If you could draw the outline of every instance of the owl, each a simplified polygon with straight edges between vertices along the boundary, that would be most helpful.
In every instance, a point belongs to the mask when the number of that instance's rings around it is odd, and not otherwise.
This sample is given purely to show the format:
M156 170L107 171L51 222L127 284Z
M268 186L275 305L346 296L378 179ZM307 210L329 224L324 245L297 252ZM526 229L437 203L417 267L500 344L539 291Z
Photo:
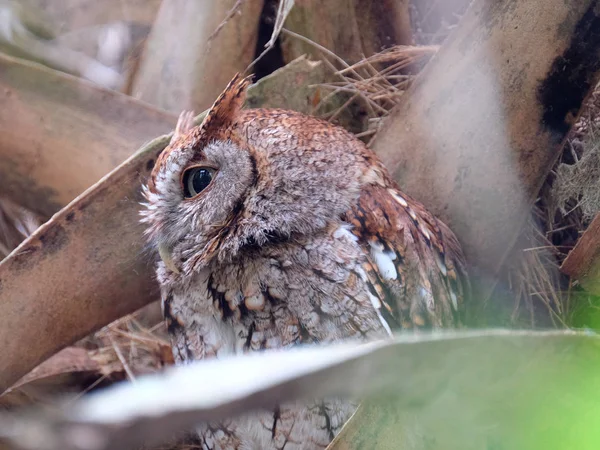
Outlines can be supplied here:
M408 330L457 326L461 321L467 282L463 254L454 234L417 202L401 192L377 156L350 133L327 122L295 112L275 109L242 110L249 79L236 76L216 101L199 127L192 127L192 114L182 113L170 144L159 156L144 190L146 201L143 213L148 239L159 255L156 272L161 288L162 306L177 363L273 349L352 340L359 342L387 338L397 329ZM205 449L324 449L355 410L353 401L340 399L317 399L280 405L275 409L197 427L198 444Z

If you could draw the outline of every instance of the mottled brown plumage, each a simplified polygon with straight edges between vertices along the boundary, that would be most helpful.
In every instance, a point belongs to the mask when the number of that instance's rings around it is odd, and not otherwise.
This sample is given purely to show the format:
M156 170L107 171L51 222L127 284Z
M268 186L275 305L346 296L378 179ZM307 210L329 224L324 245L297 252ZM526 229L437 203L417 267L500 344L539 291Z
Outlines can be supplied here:
M236 77L216 102L201 126L191 128L191 115L182 115L172 142L157 161L146 190L148 202L144 212L149 238L161 256L156 272L162 291L164 310L177 362L224 356L246 352L352 339L365 340L384 338L394 330L459 325L466 283L462 251L452 232L414 200L402 194L374 153L349 133L326 122L294 112L279 110L241 110L248 81ZM200 425L198 433L203 449L277 448L296 449L324 448L352 413L356 405L347 400L317 399L312 402L280 405L275 411L260 412L223 423Z

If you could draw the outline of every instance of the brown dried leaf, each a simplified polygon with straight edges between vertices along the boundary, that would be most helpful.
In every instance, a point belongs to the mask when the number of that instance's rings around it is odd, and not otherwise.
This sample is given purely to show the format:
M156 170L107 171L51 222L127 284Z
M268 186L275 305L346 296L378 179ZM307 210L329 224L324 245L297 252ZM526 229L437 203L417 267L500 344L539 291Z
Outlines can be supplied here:
M0 406L9 407L26 404L44 397L54 395L58 392L64 392L69 385L73 383L73 375L77 373L100 374L101 365L89 355L86 349L75 347L67 347L45 361L19 380L9 389L0 395Z
M48 217L65 205L132 154L139 147L154 136L169 132L176 124L176 117L115 92L102 89L70 76L30 63L0 55L0 174L0 192L22 206Z
M256 46L259 19L264 0L207 0L200 2L196 0L165 0L162 4L142 55L138 71L133 80L132 96L177 114L182 110L203 110L209 107L235 73L244 71L253 59Z
M584 288L594 295L600 295L600 212L594 219L587 229L580 238L576 245L566 258L561 267L561 271L576 280L580 281Z
M88 351L82 348L74 347L67 347L45 361L19 380L12 388L17 388L34 381L44 378L49 378L63 373L76 372L97 371L99 368L99 363L89 356Z
M169 137L161 137L150 143L55 215L0 264L0 307L3 311L0 321L0 346L3 350L3 366L0 375L0 392L5 389L43 360L65 346L156 299L158 294L149 261L144 256L143 228L139 222L140 188L156 157L168 142Z

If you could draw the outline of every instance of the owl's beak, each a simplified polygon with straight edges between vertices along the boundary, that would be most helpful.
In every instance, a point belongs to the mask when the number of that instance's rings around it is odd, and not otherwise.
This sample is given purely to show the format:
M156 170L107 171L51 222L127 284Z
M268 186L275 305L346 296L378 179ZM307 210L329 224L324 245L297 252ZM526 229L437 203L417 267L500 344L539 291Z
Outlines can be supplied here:
M158 250L160 257L168 269L175 273L180 273L179 269L175 265L173 261L171 251L169 247L166 244L162 243L158 245Z

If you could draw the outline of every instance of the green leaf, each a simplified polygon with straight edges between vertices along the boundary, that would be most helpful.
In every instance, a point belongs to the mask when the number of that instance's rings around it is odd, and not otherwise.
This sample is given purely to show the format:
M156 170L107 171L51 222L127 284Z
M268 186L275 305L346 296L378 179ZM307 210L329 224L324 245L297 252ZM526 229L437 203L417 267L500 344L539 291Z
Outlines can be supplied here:
M366 401L330 447L337 450L366 448L387 449L596 449L600 443L600 339L595 335L583 332L558 331L544 332L497 330L481 330L398 336L393 340L360 345L350 344L285 351L274 351L196 363L172 369L164 374L140 377L135 384L123 383L69 404L61 412L26 414L10 423L0 417L0 435L11 435L14 441L40 450L73 449L82 444L82 429L93 441L96 450L132 448L142 442L158 443L202 421L216 421L260 408L269 408L282 401L335 395L358 396Z

